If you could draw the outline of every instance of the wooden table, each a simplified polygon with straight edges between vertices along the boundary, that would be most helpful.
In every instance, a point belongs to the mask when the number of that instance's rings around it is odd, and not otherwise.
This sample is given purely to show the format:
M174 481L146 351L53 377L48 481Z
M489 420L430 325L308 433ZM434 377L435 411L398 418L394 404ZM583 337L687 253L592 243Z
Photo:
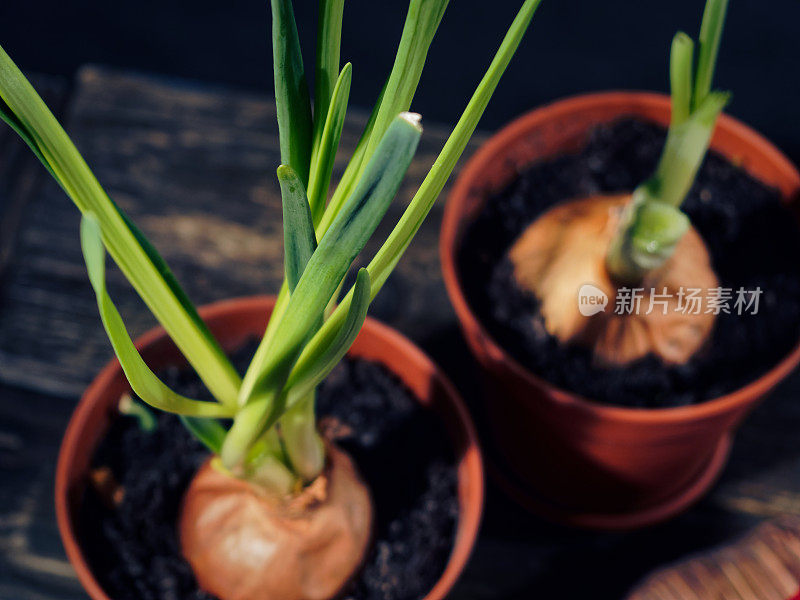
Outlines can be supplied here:
M105 188L145 230L197 303L275 290L282 274L280 204L274 170L279 158L274 104L266 97L89 66L80 71L70 92L64 82L35 78L39 88L66 123L69 132ZM101 327L80 254L78 238L78 212L6 127L0 130L0 598L11 600L70 600L84 597L64 556L56 529L52 501L54 467L61 436L77 397L112 353ZM528 598L622 598L648 571L738 537L761 522L777 515L800 515L799 375L790 378L743 426L722 480L708 497L688 513L664 525L635 533L609 534L576 531L545 523L521 510L490 486L483 530L474 557L452 597L461 599ZM465 349L441 281L436 245L444 195L374 306L371 313L409 335L443 366L474 406L475 367ZM427 122L422 144L402 191L376 238L380 240L397 218L441 146L448 129ZM152 318L118 272L109 271L109 289L135 336L154 324ZM364 122L364 114L353 111L346 125L336 169L340 172Z

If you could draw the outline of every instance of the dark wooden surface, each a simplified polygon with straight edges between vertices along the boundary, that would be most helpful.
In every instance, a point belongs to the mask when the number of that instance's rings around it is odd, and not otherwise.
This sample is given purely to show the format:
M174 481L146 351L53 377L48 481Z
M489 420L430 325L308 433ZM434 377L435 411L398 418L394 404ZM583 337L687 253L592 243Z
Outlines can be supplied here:
M61 108L69 132L104 186L155 242L195 302L203 303L232 296L274 291L281 277L280 203L274 173L278 158L274 105L265 97L99 68L84 68L69 94L55 82L41 79L49 101ZM78 395L110 355L79 253L77 211L5 129L0 131L0 446L0 600L63 600L84 597L61 550L52 509L53 472L60 438ZM521 510L490 486L482 535L472 560L452 597L473 600L501 598L622 598L651 570L737 538L765 520L782 515L800 515L800 450L796 432L800 417L800 376L793 376L743 425L728 467L714 491L694 509L665 525L633 533L604 534L570 530L543 522ZM466 351L441 282L436 246L443 197L371 311L417 341L447 370L481 419L475 396L475 367ZM443 142L446 129L427 122L422 145L403 190L381 229L384 235L393 224ZM110 271L110 290L134 335L153 325L153 320L117 271ZM355 110L347 123L336 170L341 170L364 120Z

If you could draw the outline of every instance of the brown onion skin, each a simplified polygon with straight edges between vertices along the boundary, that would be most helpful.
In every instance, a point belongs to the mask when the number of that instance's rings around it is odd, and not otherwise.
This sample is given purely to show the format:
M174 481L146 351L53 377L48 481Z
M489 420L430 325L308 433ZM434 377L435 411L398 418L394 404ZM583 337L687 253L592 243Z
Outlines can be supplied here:
M597 363L611 365L624 365L652 353L668 364L683 364L702 349L710 336L715 320L715 314L707 313L706 290L719 286L705 242L692 226L678 243L672 257L660 268L650 273L639 284L627 286L644 288L639 314L614 314L619 286L606 270L605 258L617 227L622 209L630 199L630 194L618 195L603 195L573 200L555 206L536 219L516 240L508 254L514 268L514 276L519 286L534 294L539 301L545 329L564 343L575 343L592 349ZM610 300L604 311L588 317L581 314L578 307L578 292L585 283L601 289ZM702 289L702 300L698 314L684 314L675 310L680 287ZM660 305L647 315L652 288L660 295L666 288L667 302L666 315Z
M201 588L222 600L329 600L338 594L362 564L371 536L373 520L373 507L369 491L359 476L351 459L343 451L328 445L328 462L324 473L299 494L289 498L277 498L252 484L225 473L208 461L199 470L185 494L179 522L179 536L183 554L192 567Z

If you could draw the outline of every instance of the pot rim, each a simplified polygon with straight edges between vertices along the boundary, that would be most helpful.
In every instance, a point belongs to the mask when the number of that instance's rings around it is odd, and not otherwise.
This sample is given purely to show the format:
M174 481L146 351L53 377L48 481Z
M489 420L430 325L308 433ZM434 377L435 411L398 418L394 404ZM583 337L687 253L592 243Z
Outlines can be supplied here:
M442 600L449 592L465 568L477 540L483 511L485 488L484 466L477 432L467 408L453 384L435 363L420 349L400 332L368 316L360 334L377 337L383 346L391 348L405 357L405 361L439 387L450 409L450 424L442 412L437 416L447 427L455 453L458 484L459 510L454 544L442 574L423 600ZM71 416L60 447L56 471L55 498L57 525L68 558L85 590L93 600L110 600L94 576L81 550L70 514L69 492L70 477L84 430L103 396L103 391L123 373L117 358L112 358L88 386ZM209 321L230 313L260 310L270 313L276 297L269 295L260 295L223 300L200 307L198 311L203 320ZM141 351L167 337L163 327L157 325L135 340L136 348ZM406 379L387 364L383 365L408 386Z
M464 331L471 330L480 338L492 361L505 363L514 376L537 388L545 388L556 403L582 411L599 418L608 418L633 424L674 423L706 419L726 413L766 394L791 372L800 361L800 340L782 360L755 380L727 394L688 406L656 408L632 408L597 402L553 384L524 367L498 344L473 312L463 292L456 263L456 256L466 220L465 205L473 189L478 188L485 166L499 155L503 155L530 131L552 119L597 106L620 104L637 104L652 111L663 112L665 125L670 115L670 97L659 93L644 91L603 91L581 94L558 100L534 109L515 119L489 138L468 161L457 179L445 205L439 247L445 286ZM766 158L788 183L781 186L784 199L789 200L800 192L800 173L788 158L766 138L742 122L726 114L721 114L710 147L724 154L714 142L720 131L734 138Z

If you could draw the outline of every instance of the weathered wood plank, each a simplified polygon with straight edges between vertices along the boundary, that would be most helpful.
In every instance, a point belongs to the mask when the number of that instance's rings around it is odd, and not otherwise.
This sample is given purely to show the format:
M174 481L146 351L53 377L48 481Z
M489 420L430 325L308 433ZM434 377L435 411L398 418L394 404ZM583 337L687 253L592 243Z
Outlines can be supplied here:
M48 599L75 600L85 597L65 556L55 523L53 497L56 458L62 435L72 409L71 403L56 400L49 396L13 389L0 385L0 473L2 477L0 488L0 598L11 600L41 600Z

